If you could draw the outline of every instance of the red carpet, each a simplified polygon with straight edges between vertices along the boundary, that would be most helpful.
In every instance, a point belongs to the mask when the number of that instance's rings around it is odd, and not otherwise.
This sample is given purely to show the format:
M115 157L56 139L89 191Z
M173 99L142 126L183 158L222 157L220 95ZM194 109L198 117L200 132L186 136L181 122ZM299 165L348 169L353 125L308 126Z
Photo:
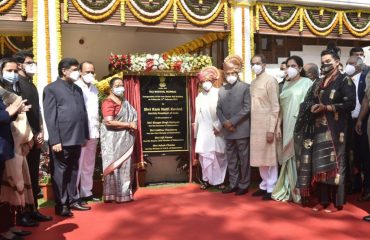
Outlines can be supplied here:
M230 194L225 195L220 193L199 190L197 185L190 184L185 186L170 188L143 188L138 191L134 202L123 204L105 203L91 204L93 210L85 212L75 212L74 218L64 219L56 216L52 222L43 223L37 228L33 228L33 234L25 239L34 240L60 240L64 239L71 240L103 239L112 240L145 239L166 240L171 239L184 240L253 239L272 239L276 240L289 239L370 239L370 224L361 220L370 208L369 204L356 206L350 203L346 204L343 211L331 214L322 212L318 213L312 212L310 208L303 208L295 204L270 201L266 202L252 197L248 194L240 197ZM53 208L41 209L45 214L54 214Z

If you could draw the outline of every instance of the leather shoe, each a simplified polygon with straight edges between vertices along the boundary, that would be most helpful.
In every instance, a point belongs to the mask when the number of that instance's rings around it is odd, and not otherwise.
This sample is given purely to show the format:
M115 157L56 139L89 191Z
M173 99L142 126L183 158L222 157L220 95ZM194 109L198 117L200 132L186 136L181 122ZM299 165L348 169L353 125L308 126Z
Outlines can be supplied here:
M222 191L223 194L226 194L231 193L236 191L236 190L235 186L234 188L232 188L229 186L225 187Z
M370 222L370 215L363 217L363 220L369 222Z
M88 204L87 201L80 199L79 202L80 205L87 205Z
M74 210L83 211L89 210L92 208L89 206L83 206L81 205L77 202L75 203L71 205L70 204L70 209Z
M23 230L19 231L12 231L12 233L18 236L22 236L21 237L30 235L32 233L30 231L26 231Z
M62 216L65 217L72 217L73 215L74 214L70 211L69 207L64 205L65 206L57 206L55 207L55 211L56 215Z
M259 189L253 193L252 194L253 197L265 196L264 195L268 192L265 190Z
M32 212L30 215L31 218L39 222L51 221L52 219L52 217L51 216L47 216L42 214L38 211L34 211L36 212Z
M268 201L266 200L271 200L272 198L271 197L271 193L266 192L263 196L262 199L263 200Z
M248 188L244 189L238 189L235 191L235 195L239 195L237 196L243 195L247 193L248 193Z
M22 214L18 214L16 218L16 223L18 226L29 227L36 227L40 224L38 222L30 218L28 213L24 213Z
M88 197L84 197L81 199L87 202L88 201L96 202L100 202L101 201L100 198L95 197L95 196L92 195Z

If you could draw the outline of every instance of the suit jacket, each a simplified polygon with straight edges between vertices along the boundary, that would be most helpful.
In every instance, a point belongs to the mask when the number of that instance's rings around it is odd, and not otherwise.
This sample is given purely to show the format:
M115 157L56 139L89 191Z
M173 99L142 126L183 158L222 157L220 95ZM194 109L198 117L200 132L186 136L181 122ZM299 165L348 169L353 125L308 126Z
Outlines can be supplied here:
M71 84L59 78L55 81L44 88L43 99L44 115L47 128L49 135L49 144L52 146L60 143L64 146L71 146L84 144L89 138L88 119L81 88L75 84Z
M27 99L27 104L28 104L32 105L31 109L27 112L26 113L28 122L29 122L31 128L34 135L40 132L41 131L42 119L39 102L39 97L37 89L35 85L33 84L31 79L23 77L19 75L19 79L18 84L20 90L20 94L22 97L22 99Z
M358 99L361 105L364 95L365 97L366 82L366 78L368 71L363 71L361 75L360 75L358 87L357 91L358 93Z
M219 95L217 107L217 115L223 126L228 119L232 123L236 130L235 132L230 132L223 128L224 139L237 139L246 138L250 136L250 96L250 92L249 85L245 83L238 81L233 84L227 84L221 87L219 91Z
M6 110L6 105L4 104L2 99L0 97L0 162L2 162L6 160L11 159L14 157L14 143L11 130L11 121L15 119L11 118Z

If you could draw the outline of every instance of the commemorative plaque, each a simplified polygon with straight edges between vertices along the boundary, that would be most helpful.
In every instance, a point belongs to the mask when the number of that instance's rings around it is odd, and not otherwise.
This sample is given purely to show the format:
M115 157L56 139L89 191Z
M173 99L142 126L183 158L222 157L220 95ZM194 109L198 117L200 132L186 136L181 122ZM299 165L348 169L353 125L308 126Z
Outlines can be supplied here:
M188 151L188 105L186 80L186 76L140 76L140 83L141 88L142 138L143 151L145 155L156 155L177 152L183 152Z

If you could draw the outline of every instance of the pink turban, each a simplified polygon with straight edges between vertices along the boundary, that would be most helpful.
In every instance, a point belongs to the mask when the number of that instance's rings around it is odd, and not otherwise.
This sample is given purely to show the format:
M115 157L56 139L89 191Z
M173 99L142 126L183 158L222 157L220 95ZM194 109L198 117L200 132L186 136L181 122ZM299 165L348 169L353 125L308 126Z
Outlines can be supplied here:
M226 57L223 64L223 69L225 73L225 74L230 73L237 73L241 72L243 65L243 60L240 56L236 55L231 55L227 57Z
M204 68L199 72L197 76L200 82L210 81L213 82L219 79L220 78L220 74L219 70L215 67L213 66L209 66Z

